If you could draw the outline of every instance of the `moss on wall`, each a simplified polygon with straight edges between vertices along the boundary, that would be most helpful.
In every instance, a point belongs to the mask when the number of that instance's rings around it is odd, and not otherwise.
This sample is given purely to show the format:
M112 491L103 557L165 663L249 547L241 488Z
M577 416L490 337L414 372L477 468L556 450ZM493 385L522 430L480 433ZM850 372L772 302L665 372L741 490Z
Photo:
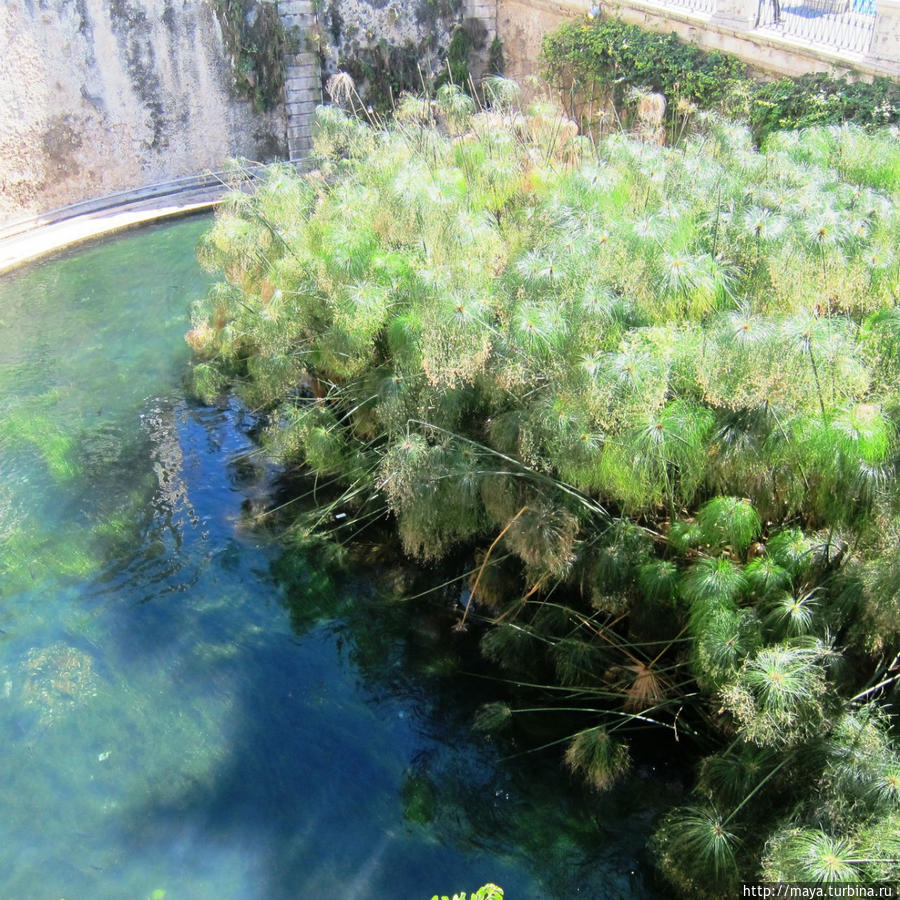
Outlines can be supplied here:
M234 76L234 87L238 94L251 100L257 110L270 110L282 102L284 85L284 56L290 44L296 42L296 36L286 34L275 3L256 0L214 0L214 8L222 31L226 49L231 57Z
M488 60L488 74L501 76L505 74L505 58L502 43L499 36L495 35L490 46Z
M360 86L363 98L376 112L384 112L391 109L396 98L405 91L414 91L418 83L421 91L421 80L419 74L419 61L422 56L421 48L414 44L407 44L403 46L393 46L384 43L371 47L363 47L348 55L339 57L338 69L351 75L356 85Z
M379 112L389 109L402 92L429 90L440 77L447 79L446 64L454 34L459 33L462 25L463 0L417 0L410 2L395 0L324 0L319 4L320 50L323 81L338 70L350 73L366 103ZM467 74L468 35L464 34L456 42L467 41L466 50L456 53L454 76Z
M420 0L415 5L415 13L418 21L428 27L432 27L441 21L458 17L462 11L463 4L462 0Z
M435 82L436 87L449 82L466 88L469 82L469 58L473 45L473 40L468 30L464 26L460 26L455 29L447 52L445 65Z
M143 7L132 0L109 0L109 14L113 30L134 91L148 111L153 135L147 143L147 150L164 150L168 144L168 122L162 99L163 94L159 77L152 34L152 26Z

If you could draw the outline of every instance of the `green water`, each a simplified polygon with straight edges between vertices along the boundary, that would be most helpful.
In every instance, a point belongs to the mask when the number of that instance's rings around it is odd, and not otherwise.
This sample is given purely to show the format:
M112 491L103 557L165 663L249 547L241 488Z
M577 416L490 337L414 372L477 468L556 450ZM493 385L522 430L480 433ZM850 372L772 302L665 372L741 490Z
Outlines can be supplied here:
M428 899L434 891L471 890L489 879L505 887L508 898L653 897L641 848L654 817L669 800L664 780L645 770L613 794L592 798L565 779L554 756L501 759L501 750L473 735L469 726L481 687L471 679L438 676L448 639L428 606L394 598L375 575L325 573L313 551L290 551L246 526L241 508L263 504L275 473L254 450L254 417L234 403L213 408L188 403L183 391L188 306L209 284L194 260L193 247L208 223L198 219L144 231L4 277L0 291L0 900L369 898Z

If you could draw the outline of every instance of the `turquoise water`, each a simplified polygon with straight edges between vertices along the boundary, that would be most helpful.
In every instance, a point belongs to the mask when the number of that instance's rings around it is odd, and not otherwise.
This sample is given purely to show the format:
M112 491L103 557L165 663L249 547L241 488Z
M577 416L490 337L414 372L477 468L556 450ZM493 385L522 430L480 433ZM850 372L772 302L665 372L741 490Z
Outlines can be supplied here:
M126 236L5 277L0 283L0 894L3 900L390 898L415 900L495 881L510 898L650 897L641 845L667 794L647 770L614 793L594 798L568 782L554 757L519 756L510 760L469 730L480 684L438 675L449 641L431 607L394 598L376 573L328 573L312 549L284 551L275 540L247 526L246 510L264 506L275 473L255 449L253 416L235 402L206 408L184 399L188 307L210 283L194 261L193 246L209 222L195 219Z

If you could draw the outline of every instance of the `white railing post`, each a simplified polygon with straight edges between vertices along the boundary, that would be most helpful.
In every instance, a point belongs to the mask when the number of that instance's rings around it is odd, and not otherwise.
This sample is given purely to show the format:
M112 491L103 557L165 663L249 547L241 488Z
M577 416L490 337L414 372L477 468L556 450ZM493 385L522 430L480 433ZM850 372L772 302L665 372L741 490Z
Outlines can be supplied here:
M875 25L871 43L867 56L876 60L892 63L896 67L900 61L900 0L877 0Z

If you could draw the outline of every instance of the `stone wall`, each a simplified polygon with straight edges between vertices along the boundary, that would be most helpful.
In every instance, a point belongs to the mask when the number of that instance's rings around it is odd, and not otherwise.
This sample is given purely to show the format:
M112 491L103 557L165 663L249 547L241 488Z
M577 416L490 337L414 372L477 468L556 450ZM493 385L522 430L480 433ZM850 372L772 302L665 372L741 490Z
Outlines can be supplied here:
M532 0L497 0L497 29L502 42L505 62L505 76L519 82L528 93L528 79L540 72L539 56L543 37L558 28L566 20L586 15L587 7L582 9L576 4L549 3Z
M260 114L233 93L231 67L223 48L221 32L209 0L4 0L0 13L0 213L0 221L8 221L87 198L221 167L226 158L239 155L259 160L286 155L284 111Z
M419 79L418 68L426 77L440 70L454 30L461 20L462 0L330 0L322 0L318 6L318 24L323 79L340 70L352 74L363 97L404 83L413 88Z
M298 39L296 46L289 46L284 59L285 67L284 102L287 121L287 139L289 160L300 160L307 155L311 146L311 138L316 106L322 102L322 93L320 61L315 38L318 32L315 4L309 0L281 0L278 7L282 22L287 32Z
M488 72L490 57L490 51L491 43L497 35L498 25L498 6L496 0L465 0L463 11L464 15L463 20L470 32L479 38L479 43L472 49L470 64L473 78L478 79Z
M230 156L245 156L259 161L302 156L308 146L308 130L322 81L339 69L352 71L363 93L390 99L401 89L417 89L421 78L440 74L454 32L460 25L473 40L469 67L476 78L485 71L490 43L496 33L502 42L507 75L525 85L538 72L541 39L567 19L583 17L594 3L583 0L280 0L282 20L301 40L286 56L289 123L283 106L263 115L236 94L231 66L211 0L1 0L0 29L0 224L73 202L220 168ZM879 15L872 50L865 59L823 49L799 46L754 32L743 8L752 0L718 0L716 15L699 16L644 0L605 0L602 11L657 30L672 31L701 46L730 51L771 72L795 73L852 68L867 74L900 74L900 0L878 0Z
M318 39L324 80L337 71L350 72L364 100L384 106L402 90L421 90L422 81L440 77L445 71L445 60L456 28L462 27L470 38L469 67L473 77L478 78L486 71L491 41L496 33L496 0L321 0L318 4Z

